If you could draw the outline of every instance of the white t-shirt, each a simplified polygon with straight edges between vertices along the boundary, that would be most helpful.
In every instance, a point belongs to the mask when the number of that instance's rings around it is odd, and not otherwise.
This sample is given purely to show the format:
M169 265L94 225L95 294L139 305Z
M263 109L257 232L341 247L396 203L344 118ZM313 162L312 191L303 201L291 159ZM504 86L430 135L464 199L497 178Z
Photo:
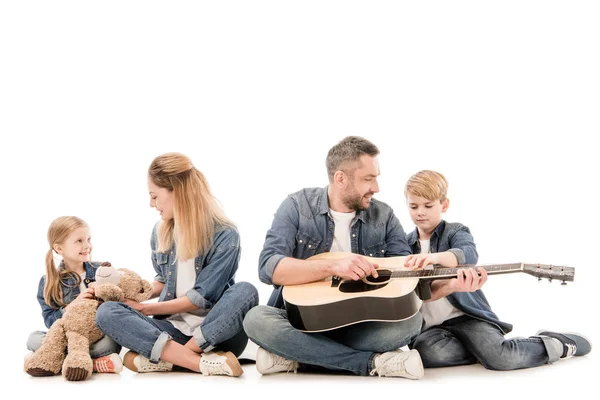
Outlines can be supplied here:
M433 326L441 325L445 321L465 314L453 306L446 297L433 301L423 302L421 312L424 320L423 331ZM421 254L426 254L430 252L430 240L420 240L421 250Z
M187 292L194 288L196 279L195 264L195 259L192 258L184 261L180 260L177 261L177 280L175 290L175 298L185 297ZM184 313L174 314L166 319L176 328L187 336L193 336L193 332L203 321L208 312L203 309L198 309L193 311Z
M81 293L85 291L87 289L84 280L85 282L86 276L86 271L85 271L80 274L81 281L80 284L80 291Z
M329 252L344 252L351 253L351 240L350 235L351 225L356 215L356 212L346 213L339 212L329 209L330 214L334 222L335 228L332 246Z

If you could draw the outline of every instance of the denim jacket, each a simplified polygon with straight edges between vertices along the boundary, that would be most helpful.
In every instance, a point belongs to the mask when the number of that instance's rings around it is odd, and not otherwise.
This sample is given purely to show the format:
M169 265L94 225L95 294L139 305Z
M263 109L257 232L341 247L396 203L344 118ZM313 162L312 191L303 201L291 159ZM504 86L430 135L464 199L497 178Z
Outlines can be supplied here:
M195 258L196 280L193 288L185 294L195 306L208 311L216 304L226 290L235 283L234 276L238 268L241 250L239 236L235 227L216 226L214 239L212 247L204 254L200 254ZM167 301L175 298L177 278L177 264L176 245L174 241L170 251L158 252L158 241L157 230L160 222L155 225L151 238L152 262L156 273L155 280L165 284L163 288L158 301ZM169 315L158 315L153 318L165 318Z
M57 307L59 306L52 301L50 305L45 302L44 295L44 291L46 279L46 274L40 280L38 287L37 299L42 309L42 313L46 327L50 328L55 321L63 316L65 307ZM61 284L63 296L63 302L68 305L71 302L80 294L80 288L75 277L68 275L61 280ZM101 262L84 262L84 268L86 272L86 277L84 281L85 286L94 281L97 268L101 265ZM64 270L64 265L62 262L59 266L59 270Z
M279 308L283 308L283 300L281 296L281 287L274 284L272 280L275 269L280 261L286 257L305 259L317 254L330 251L332 245L335 228L333 220L329 214L328 187L323 188L307 188L290 195L283 201L276 213L271 227L267 233L265 243L259 258L259 278L263 283L272 284L275 288L267 304ZM410 254L410 249L406 242L404 230L389 205L372 198L371 203L367 210L358 211L351 225L351 252L372 257L402 256Z
M448 223L443 220L435 229L430 239L430 253L450 251L457 257L459 264L476 264L478 260L478 255L472 235L467 227L459 223ZM512 330L512 325L505 322L500 321L496 315L492 310L484 294L480 289L474 292L458 292L450 294L447 298L452 305L469 316L489 322L497 326L506 334ZM407 240L412 250L413 254L419 254L421 250L420 243L418 239L418 230L416 229L407 235Z

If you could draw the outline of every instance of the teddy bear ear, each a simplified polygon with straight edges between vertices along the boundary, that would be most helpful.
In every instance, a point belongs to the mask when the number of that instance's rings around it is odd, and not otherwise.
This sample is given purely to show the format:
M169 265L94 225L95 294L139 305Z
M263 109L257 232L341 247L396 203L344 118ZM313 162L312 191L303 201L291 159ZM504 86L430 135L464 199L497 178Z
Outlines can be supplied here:
M120 268L117 270L124 272L124 273L135 274L135 272L129 269L125 268Z

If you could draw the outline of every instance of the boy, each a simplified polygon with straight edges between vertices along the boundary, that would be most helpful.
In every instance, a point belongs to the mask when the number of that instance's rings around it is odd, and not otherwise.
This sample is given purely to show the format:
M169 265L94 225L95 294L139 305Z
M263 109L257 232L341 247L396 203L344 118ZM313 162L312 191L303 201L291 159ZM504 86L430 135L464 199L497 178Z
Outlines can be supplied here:
M431 288L431 298L425 301L422 308L423 322L422 331L411 347L420 353L424 367L440 367L481 363L485 368L495 370L509 370L534 367L563 358L585 355L591 351L591 343L581 335L572 333L538 332L537 336L505 340L504 335L512 330L512 325L499 320L480 289L487 280L487 272L481 268L477 269L461 269L456 279L433 281ZM413 254L406 259L405 267L418 268L437 263L445 267L455 267L460 264L477 264L478 256L472 236L467 227L459 223L448 223L441 218L450 205L447 196L448 183L443 175L434 171L424 170L412 176L406 184L405 195L411 218L417 227L406 237Z

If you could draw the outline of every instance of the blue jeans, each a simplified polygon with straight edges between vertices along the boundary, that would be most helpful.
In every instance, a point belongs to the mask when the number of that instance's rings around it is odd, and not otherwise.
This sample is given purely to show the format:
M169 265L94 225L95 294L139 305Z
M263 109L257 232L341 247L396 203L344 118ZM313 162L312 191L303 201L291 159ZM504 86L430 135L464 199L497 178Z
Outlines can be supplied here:
M89 350L90 356L95 359L114 353L120 354L121 346L108 336L105 336L96 342L91 344ZM27 348L31 351L37 351L41 346L42 342L46 335L46 331L36 331L31 333L27 341Z
M473 364L478 362L488 369L495 370L512 370L539 366L557 360L562 354L562 346L557 347L551 338L541 337L517 338L506 340L500 328L490 323L467 316L460 316L428 329L420 334L411 346L420 353L424 366L430 368Z
M258 294L254 286L245 282L239 282L227 289L221 298L208 313L201 325L193 332L193 336L188 336L182 333L167 320L154 318L146 316L126 305L118 302L105 302L97 309L96 322L99 328L106 334L114 338L116 342L155 362L159 361L163 349L168 340L174 340L181 344L185 344L193 337L196 344L206 353L216 348L220 350L233 352L237 357L244 351L248 339L242 327L242 322L247 312L258 303Z
M351 372L357 375L368 375L373 368L373 359L376 354L394 350L406 345L416 338L419 333L422 321L420 313L406 321L396 322L365 322L322 333L306 333L293 328L288 320L286 310L267 306L258 306L249 311L244 321L244 328L251 340L268 351L288 359L297 361L310 369L315 366L331 370Z

